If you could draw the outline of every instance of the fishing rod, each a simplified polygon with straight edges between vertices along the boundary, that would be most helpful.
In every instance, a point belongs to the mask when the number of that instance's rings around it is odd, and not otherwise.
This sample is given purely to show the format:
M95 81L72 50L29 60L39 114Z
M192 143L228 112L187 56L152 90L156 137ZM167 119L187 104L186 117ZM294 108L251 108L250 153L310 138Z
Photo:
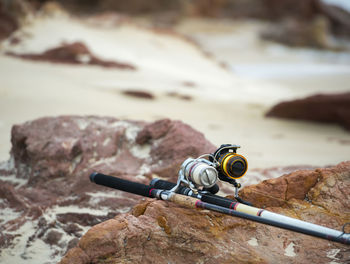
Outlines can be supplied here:
M199 199L203 202L206 202L210 204L216 205L234 210L267 219L279 221L288 222L296 226L301 225L306 227L310 229L318 230L324 227L317 225L293 218L271 212L267 210L254 207L248 202L243 200L238 197L235 198L238 202L231 199L216 195L207 191L199 191L197 194L192 192L192 190L183 186L181 186L178 193L184 195L193 197ZM171 190L177 184L156 178L155 178L150 181L150 186L156 189ZM347 224L343 228L343 232L342 233L346 234L344 229ZM238 200L240 199L244 202L243 203ZM326 231L329 232L329 228L328 227Z
M197 158L188 158L182 164L178 173L178 179L176 183L172 183L158 179L153 179L149 185L137 183L98 173L94 173L90 175L90 180L98 184L128 192L148 197L171 201L184 206L192 208L203 208L226 214L240 217L262 223L310 235L346 244L350 244L350 234L345 232L346 223L343 227L343 232L303 221L298 219L292 218L252 206L252 204L240 198L238 194L238 189L242 186L236 180L242 178L247 172L248 164L245 157L236 153L240 145L224 144L219 147L214 153L201 155ZM234 185L235 191L234 200L215 195L219 190L217 183L219 179Z
M182 186L178 189L177 193L197 198L204 202L210 203L229 208L234 208L237 202L251 206L253 205L249 202L244 200L237 195L235 198L236 201L218 195L214 195L219 191L219 187L215 184L214 188L203 188L203 190L196 193L189 188L188 187ZM177 184L170 182L157 178L151 180L149 185L156 189L160 189L169 190L173 189Z
M236 182L236 180L241 178L246 174L248 166L247 160L244 156L237 154L237 148L241 148L239 145L223 144L212 154L204 154L195 159L191 158L186 159L182 164L178 173L178 179L176 184L171 189L171 191L188 195L199 198L203 197L202 201L208 199L207 202L213 203L212 200L221 200L226 198L218 196L211 196L205 194L214 194L218 192L219 188L216 183L219 179L233 185L235 189L235 193L234 196L237 201L243 204L252 205L250 202L246 201L239 197L238 192L239 188L241 188L241 184ZM152 183L158 186L155 188L166 189L171 185L163 181L155 181ZM217 205L223 206L223 204L218 201ZM209 159L205 159L206 156Z
M230 144L222 144L213 154L204 154L195 159L189 158L182 163L179 173L178 183L176 184L183 183L193 190L197 187L203 186L206 188L214 186L218 179L232 184L236 190L242 186L235 181L241 178L246 174L248 167L248 163L245 157L237 153L237 149L241 146ZM208 160L203 158L208 156ZM196 173L192 171L196 169ZM199 175L203 173L206 175Z
M189 196L182 195L170 190L156 189L151 186L118 178L116 177L95 172L90 175L91 182L108 187L147 197L152 198L156 198L162 200L170 201L182 206L189 208L200 208L214 211L250 220L269 225L321 238L328 240L350 245L350 234L345 232L345 226L344 224L342 232L340 231L321 226L296 219L273 213L265 210L252 207L250 211L243 212L213 204L201 201L200 199ZM251 206L243 205L247 207Z

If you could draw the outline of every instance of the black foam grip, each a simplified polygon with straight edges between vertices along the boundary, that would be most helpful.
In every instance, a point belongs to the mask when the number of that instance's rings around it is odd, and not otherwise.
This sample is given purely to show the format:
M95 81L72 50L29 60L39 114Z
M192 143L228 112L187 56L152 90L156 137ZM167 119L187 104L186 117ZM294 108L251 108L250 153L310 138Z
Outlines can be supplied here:
M106 175L99 173L95 172L90 175L90 180L95 183L99 185L101 185L119 190L135 194L147 197L151 197L150 191L152 188L151 186L147 185L122 179L117 177Z
M150 183L150 186L154 187L152 188L160 189L169 190L176 186L176 184L174 183L159 179L154 178ZM219 187L216 183L215 185L209 188L204 188L203 190L211 192L213 194L217 193L219 191ZM187 187L181 186L179 187L178 193L186 195L191 191L191 189Z
M163 180L156 178L155 178L151 180L150 185L151 186L154 188L158 189L162 189L169 190L175 186L177 185L174 183Z
M227 198L215 195L207 194L203 194L201 198L201 201L220 206L232 209L237 202Z
M253 204L247 201L246 201L239 197L236 197L236 200L240 203L245 204L249 206L253 206Z
M207 191L211 193L211 194L215 194L219 192L219 187L216 183L215 185L209 188L203 188L204 191Z
M228 208L233 208L234 206L237 202L227 198L216 195L212 194L202 194L201 197L201 201L209 203ZM158 179L153 179L150 184L153 188L169 190L175 186L176 184L164 180ZM187 195L191 190L187 187L181 186L178 192L178 193ZM214 185L212 188L216 186L218 185ZM215 187L214 190L216 189Z
M176 184L174 183L159 179L155 178L150 182L150 186L153 188L158 189L169 190L176 186ZM179 191L178 189L177 193L187 195L191 190L192 189L182 186L180 186Z

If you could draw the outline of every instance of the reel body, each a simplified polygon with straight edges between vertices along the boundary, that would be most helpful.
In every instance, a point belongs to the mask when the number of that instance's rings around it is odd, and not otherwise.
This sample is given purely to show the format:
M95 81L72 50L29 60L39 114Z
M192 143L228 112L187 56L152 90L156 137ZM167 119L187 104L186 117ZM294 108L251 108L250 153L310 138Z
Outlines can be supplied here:
M179 192L182 183L185 186L190 188L194 193L198 193L199 188L202 188L202 191L206 191L205 190L215 186L218 179L218 173L215 168L215 164L205 159L198 157L197 159L189 158L184 161L181 166L178 174L178 178L177 183L170 191L175 192Z
M204 159L196 159L188 158L188 159L184 161L180 169L180 173L182 173L186 179L188 181L192 182L196 187L200 187L209 188L215 185L218 180L218 173L213 164L208 161Z

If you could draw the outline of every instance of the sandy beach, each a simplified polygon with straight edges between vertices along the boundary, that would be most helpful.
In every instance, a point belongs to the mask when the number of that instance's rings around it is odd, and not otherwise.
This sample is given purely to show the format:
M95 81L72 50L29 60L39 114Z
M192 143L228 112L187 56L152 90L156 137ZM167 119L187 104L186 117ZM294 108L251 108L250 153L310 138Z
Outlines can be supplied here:
M265 22L253 20L240 21L220 19L184 18L170 29L155 29L146 17L127 18L112 14L89 17L71 16L62 11L53 9L49 13L42 12L28 19L27 23L0 44L0 162L0 169L9 170L14 166L14 159L10 159L11 141L11 128L16 125L42 117L68 115L86 115L109 116L124 120L154 121L165 118L182 121L204 134L207 139L217 146L226 143L242 145L238 152L247 158L249 165L248 176L240 181L245 186L262 181L262 169L269 169L268 177L278 177L289 169L331 166L350 159L350 133L338 125L333 125L264 117L265 113L277 103L320 93L350 92L350 53L306 48L292 48L260 39L259 33L269 25ZM42 263L55 263L61 259L68 242L81 237L91 227L77 224L78 235L63 233L62 244L50 245L38 236L39 218L21 225L17 230L6 230L7 234L14 235L13 245L5 248L0 258L1 263ZM131 65L135 70L102 67L88 64L91 57L80 58L85 63L78 65L28 60L6 54L41 54L50 49L77 42L83 43L92 54L102 60L114 61ZM78 202L74 205L54 206L41 213L49 228L60 233L61 226L51 227L51 223L58 223L56 216L60 214L92 214L94 218L105 215L112 209L102 206L95 210L84 208ZM124 198L113 190L109 192L88 192L88 203L94 207L105 198ZM23 217L19 211L2 204L5 209L0 212L1 222L6 224ZM26 179L11 175L1 175L1 180L14 185L17 189L28 184L31 194L33 189ZM126 95L125 91L144 92L149 98ZM294 249L286 246L284 256L293 257ZM72 196L60 198L63 202L76 199L76 193L72 191ZM258 245L255 237L246 242L251 246ZM128 212L130 206L114 211L118 213Z
M214 144L231 143L242 145L240 152L248 158L250 168L264 168L278 166L301 165L328 166L350 158L350 134L338 126L313 123L265 118L264 114L273 105L283 100L305 97L312 94L350 91L350 54L308 49L294 49L261 40L257 37L262 24L257 21L235 22L198 19L187 19L175 26L176 31L193 39L198 46L175 34L157 32L131 21L102 26L96 19L79 19L60 13L52 16L39 16L14 34L22 41L17 45L11 45L6 41L1 44L0 67L1 83L0 94L0 160L9 159L10 143L10 132L13 125L45 116L72 115L97 115L112 116L123 119L152 120L167 118L182 120L200 131ZM130 63L138 67L136 71L117 70L93 66L57 64L30 61L6 56L4 52L29 53L40 53L63 42L68 42L81 41L95 54L102 58ZM149 92L156 96L154 100L130 97L121 93L126 90L136 90ZM206 56L203 51L211 53L211 57ZM185 101L183 96L193 98ZM227 66L221 67L220 62Z

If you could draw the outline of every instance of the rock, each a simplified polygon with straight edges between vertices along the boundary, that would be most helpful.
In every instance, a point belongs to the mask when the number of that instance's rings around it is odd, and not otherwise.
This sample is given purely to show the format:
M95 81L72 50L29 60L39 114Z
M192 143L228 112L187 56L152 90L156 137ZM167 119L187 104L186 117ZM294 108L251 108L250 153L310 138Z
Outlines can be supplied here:
M179 166L183 161L185 157L191 156L195 157L208 152L215 150L214 146L205 139L203 135L180 121L173 121L166 119L151 123L128 121L121 121L113 118L83 117L62 116L58 118L44 118L13 127L12 132L12 152L17 170L30 173L26 174L30 185L35 186L39 183L42 184L50 178L61 178L69 181L74 180L70 175L83 174L87 175L94 171L103 169L104 173L134 178L138 176L140 182L148 182L151 178L151 174L156 173L161 176L172 180L176 179ZM169 174L163 173L165 169ZM53 133L56 137L52 138Z
M197 86L195 82L189 81L185 81L181 84L184 86L190 88L195 88Z
M7 38L22 25L26 23L31 16L33 16L34 12L31 2L30 4L27 0L10 0L12 1L4 0L0 0L0 41L1 41ZM16 43L16 38L10 40L11 44Z
M350 34L350 14L348 10L346 10L339 5L340 4L336 5L336 3L332 4L326 2L320 1L319 2L319 8L321 13L329 19L331 28L333 33L337 35L345 36L345 37L349 38Z
M312 262L322 263L334 261L345 262L350 257L347 247L338 244L216 213L198 210L185 209L171 203L147 199L90 183L88 177L91 172L96 171L147 184L155 174L175 183L180 164L189 156L195 157L215 150L215 146L206 140L203 135L182 122L166 119L150 123L135 121L122 121L111 117L79 116L62 116L54 118L42 118L14 126L12 130L12 142L11 159L0 164L0 263L19 263L25 259L29 263L58 262L67 253L60 263L139 263L190 262L218 263L247 262L251 263ZM349 185L350 161L332 168L300 171L256 185L244 188L241 193L243 198L274 211L337 229L350 220L349 211ZM263 171L264 178L269 177L269 171ZM272 174L286 171L274 169Z
M146 99L151 99L149 100L155 99L155 97L152 93L144 91L136 90L126 90L122 92L122 94L133 97L141 98Z
M316 170L300 170L289 174L288 177L281 177L269 180L265 180L258 184L249 186L244 188L241 192L241 196L253 202L255 206L260 207L266 206L271 207L281 207L288 203L292 199L297 199L302 200L307 199L307 194L311 187L315 186L320 179L320 173Z
M241 183L243 187L250 185L259 183L263 181L264 180L276 178L282 175L291 173L298 170L305 170L316 169L316 167L312 166L302 165L298 165L300 166L293 166L277 167L273 167L262 169L259 168L249 169L244 177L244 179L246 178L250 180L247 184L244 180Z
M341 163L337 166L323 169L307 170L297 171L287 175L274 179L266 180L256 185L252 185L245 188L241 191L240 195L244 198L254 203L255 206L260 207L264 206L269 207L281 207L285 211L290 208L289 214L294 214L298 217L307 221L324 225L339 229L342 224L349 222L350 218L350 202L348 196L350 181L350 161ZM326 218L325 214L329 215Z
M32 263L58 262L67 249L76 245L77 240L92 226L112 218L122 212L128 211L143 198L94 184L89 181L89 174L96 171L147 184L155 174L171 181L175 181L180 164L189 156L198 156L204 153L212 152L215 148L203 135L182 122L165 119L152 123L122 120L109 117L81 116L62 116L54 118L42 118L13 126L11 138L12 146L10 161L0 163L0 248L2 252L0 256L0 263L19 263L26 259Z
M193 99L192 96L188 95L179 94L178 92L168 92L166 95L170 97L172 97L187 101L191 101Z
M58 244L59 240L61 239L63 234L57 231L53 230L49 232L48 232L44 240L44 242L45 242L51 245L56 244Z
M321 49L338 49L341 48L332 43L330 37L330 33L329 22L326 18L322 16L318 16L310 21L304 21L295 19L287 19L273 25L269 27L261 33L261 38L266 40L270 40L282 43L283 44L294 47L301 47L306 46Z
M119 13L123 13L132 15L149 14L165 14L173 12L179 12L183 8L182 4L180 0L167 1L159 0L150 0L146 3L140 0L122 1L98 0L86 2L85 1L75 0L68 1L64 0L55 0L66 9L71 12L79 15L83 14L87 14L103 12L115 11ZM39 9L48 5L49 1L45 0L37 0L32 4L38 9Z
M56 48L50 49L41 54L19 54L11 52L7 52L6 55L20 58L25 59L39 61L46 61L54 63L80 64L92 65L96 65L109 68L116 68L126 70L136 70L135 66L129 64L112 61L103 60L99 58L92 54L89 50L83 43L79 42L75 42L70 44L64 44Z
M350 130L350 93L345 93L341 94L335 94L323 95L321 94L312 96L302 99L294 100L292 101L282 102L274 106L265 116L272 117L276 117L292 119L304 120L320 122L325 123L335 123L340 125L344 127L345 129Z
M208 0L194 0L191 8L193 13L198 15L216 17L245 18L252 18L265 19L275 21L285 17L296 17L300 19L308 19L314 15L317 11L315 4L318 0L243 0L218 0L214 1Z
M263 33L263 37L293 46L306 46L337 49L346 49L346 45L334 40L329 33L348 37L350 30L350 17L349 12L339 6L331 5L318 0L210 0L179 1L179 0L169 2L160 0L147 1L147 5L141 0L121 1L100 0L92 2L82 3L82 1L67 1L63 0L54 2L43 1L28 2L21 0L15 0L17 6L24 6L18 9L22 10L33 9L40 9L40 12L49 15L59 12L63 8L74 14L99 14L101 20L111 22L112 18L101 14L114 12L125 16L134 15L149 15L150 21L156 28L171 28L174 24L178 23L183 16L193 16L223 18L238 18L243 19L248 18L261 19L276 22ZM27 54L27 58L34 58L34 54ZM17 12L13 17L22 16ZM87 61L87 56L84 56L82 61ZM24 3L32 7L25 7ZM335 45L335 47L329 47L330 44ZM321 23L319 17L323 17Z
M182 15L222 18L251 18L262 19L272 21L280 21L287 18L291 18L295 21L303 21L305 26L309 27L308 23L318 16L324 16L330 21L331 31L338 35L349 36L350 24L349 20L350 18L349 13L339 5L333 4L319 0L217 0L205 0L181 1L177 0L171 1L153 0L145 2L140 0L122 1L117 1L103 0L84 2L77 0L70 1L60 0L53 2L42 0L30 1L12 0L10 14L20 18L28 9L39 9L43 12L49 14L59 11L61 5L70 12L77 14L88 14L110 12L115 12L130 15L139 15L152 14L153 25L169 27L178 22ZM10 1L3 1L8 6Z
M80 240L77 246L69 251L59 264L74 263L191 263L328 263L334 261L345 264L350 258L350 252L348 246L261 224L205 210L182 208L169 202L148 199L137 205L131 213L120 214L109 220L92 227ZM331 168L301 171L297 171L279 178L265 181L260 184L244 188L241 193L244 198L253 202L259 206L266 205L269 210L340 230L343 224L350 221L350 202L348 198L350 194L350 160Z
M0 3L0 41L7 38L7 37L11 35L11 33L18 29L18 24L16 20L3 6L4 5L1 1Z
M144 2L139 0L121 1L100 0L96 1L83 3L78 0L70 1L58 0L63 6L72 12L79 13L86 13L112 11L129 14L150 14L158 16L162 14L163 19L173 18L174 14L181 15L194 15L214 17L250 17L274 20L287 16L294 16L300 18L308 18L314 14L317 10L317 0L227 0L203 0L183 1L175 0L171 1L155 0ZM45 0L39 0L38 3L45 3Z

